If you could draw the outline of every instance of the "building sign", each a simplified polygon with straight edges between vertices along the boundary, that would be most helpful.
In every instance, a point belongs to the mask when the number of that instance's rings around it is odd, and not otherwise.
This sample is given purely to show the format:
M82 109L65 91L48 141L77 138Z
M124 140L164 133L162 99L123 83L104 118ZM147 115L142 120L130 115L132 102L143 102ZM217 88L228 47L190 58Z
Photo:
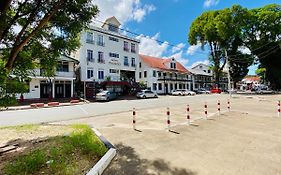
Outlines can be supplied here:
M121 65L118 59L111 59L110 61L109 59L109 64L117 65Z

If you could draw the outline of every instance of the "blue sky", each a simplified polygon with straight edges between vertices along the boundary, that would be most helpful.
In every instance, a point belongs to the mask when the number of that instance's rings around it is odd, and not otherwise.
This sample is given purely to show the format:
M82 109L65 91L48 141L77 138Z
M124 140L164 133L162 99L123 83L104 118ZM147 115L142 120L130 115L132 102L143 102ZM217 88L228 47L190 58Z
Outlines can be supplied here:
M268 4L275 3L281 4L281 0L149 0L97 0L97 4L100 8L101 12L99 18L102 20L109 16L116 16L119 21L123 24L122 27L128 30L139 34L138 38L141 40L140 51L142 53L154 56L163 57L169 57L173 56L176 58L186 66L189 67L196 63L203 62L207 63L208 57L207 51L203 51L198 47L195 46L191 47L188 43L187 37L190 25L195 18L205 11L221 9L237 4L247 8L252 8L261 7ZM177 45L180 47L174 48L164 43L158 43L150 39L151 38L167 42L173 45ZM250 70L249 74L254 74L255 68L257 66L252 66Z

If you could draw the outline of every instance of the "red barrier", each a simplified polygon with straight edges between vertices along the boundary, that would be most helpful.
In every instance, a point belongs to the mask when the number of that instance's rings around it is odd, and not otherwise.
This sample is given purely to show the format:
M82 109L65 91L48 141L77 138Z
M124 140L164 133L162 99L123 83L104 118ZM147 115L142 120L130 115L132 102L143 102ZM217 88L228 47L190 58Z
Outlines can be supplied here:
M171 125L170 116L170 110L168 106L167 110L167 114L166 112L167 116L167 119L168 131L170 131L170 123Z
M220 106L220 100L218 100L217 106L218 104L217 110L218 108L218 113L220 116L220 109L221 111Z
M50 102L49 101L48 106L59 106L59 102Z
M188 104L187 106L187 110L186 108L187 112L187 116L188 124L190 124L190 108Z
M44 103L32 103L34 104L30 104L30 107L36 108L40 107L44 107Z
M79 100L71 100L70 103L72 104L76 104L80 102Z
M136 125L135 127L136 123L136 118L135 120L136 112L134 107L133 110L133 114L132 112L133 116L133 129L136 130Z
M204 106L205 114L205 118L207 119L208 112L207 111L207 103L206 101Z

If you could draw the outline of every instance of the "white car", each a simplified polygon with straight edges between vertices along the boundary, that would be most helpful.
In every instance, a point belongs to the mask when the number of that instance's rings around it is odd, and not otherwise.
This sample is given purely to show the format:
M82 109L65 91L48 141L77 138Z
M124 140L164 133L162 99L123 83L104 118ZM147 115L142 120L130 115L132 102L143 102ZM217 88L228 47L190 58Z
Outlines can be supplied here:
M194 96L196 93L192 91L184 89L182 91L184 95L189 95Z
M174 90L170 93L173 95L175 95L180 96L185 95L183 91L184 90L178 89L176 90Z
M159 96L154 92L153 92L150 90L141 90L141 91L137 93L137 98L145 98L143 99L148 98L156 98Z

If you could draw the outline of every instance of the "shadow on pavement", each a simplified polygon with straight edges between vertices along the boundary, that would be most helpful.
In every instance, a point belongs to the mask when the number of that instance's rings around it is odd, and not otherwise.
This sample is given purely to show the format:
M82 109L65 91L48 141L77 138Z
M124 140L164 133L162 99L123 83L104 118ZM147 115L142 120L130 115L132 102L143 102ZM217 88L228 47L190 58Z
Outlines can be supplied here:
M161 159L158 159L151 161L152 160L142 159L136 154L134 148L124 145L120 143L116 145L117 151L117 157L113 160L109 166L104 172L103 174L108 175L196 175L197 173L184 169L171 167L171 165L167 162Z

